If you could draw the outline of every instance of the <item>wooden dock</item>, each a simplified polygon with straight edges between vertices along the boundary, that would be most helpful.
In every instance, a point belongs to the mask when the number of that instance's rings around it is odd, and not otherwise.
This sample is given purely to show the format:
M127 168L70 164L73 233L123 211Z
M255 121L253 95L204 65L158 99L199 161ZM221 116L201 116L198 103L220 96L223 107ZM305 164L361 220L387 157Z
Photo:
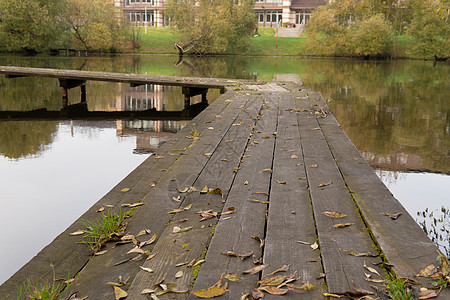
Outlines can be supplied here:
M328 293L364 299L386 299L383 280L391 276L410 279L431 288L431 279L415 276L430 263L436 265L437 249L402 206L382 183L342 130L319 93L293 83L271 83L255 85L225 86L227 91L160 148L158 154L150 157L26 265L0 287L0 297L9 293L14 298L18 288L30 277L35 281L55 278L74 278L69 287L79 298L100 299L115 299L113 283L128 294L127 299L189 299L197 298L190 292L208 288L217 283L223 274L229 275L215 289L219 294L227 283L227 291L216 299L239 299L259 286L258 281L285 265L290 266L275 275L292 275L294 286L282 296L265 293L264 299L326 299ZM140 202L144 205L137 207L129 221L125 234L132 234L140 242L149 241L129 253L134 247L133 243L124 244L108 243L103 249L106 253L94 256L82 242L82 235L69 235L83 228L82 220L94 220L100 216L99 208ZM440 291L438 299L450 299L449 288ZM245 272L259 266L261 270L252 275ZM416 295L421 286L412 283ZM137 237L138 233L146 229L143 235ZM337 213L346 214L336 219ZM279 289L285 293L286 285Z

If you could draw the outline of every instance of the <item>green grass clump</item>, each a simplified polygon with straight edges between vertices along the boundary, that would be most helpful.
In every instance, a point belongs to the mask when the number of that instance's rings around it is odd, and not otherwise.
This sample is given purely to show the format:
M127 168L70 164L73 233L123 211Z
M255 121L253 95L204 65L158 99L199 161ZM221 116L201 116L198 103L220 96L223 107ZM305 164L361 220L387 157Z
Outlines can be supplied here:
M84 241L94 253L99 251L103 245L107 242L111 240L117 239L122 236L126 227L126 219L132 214L129 212L123 214L120 212L114 212L110 209L106 214L102 213L102 218L94 221L83 221L83 225L85 226L85 230Z
M390 280L386 280L386 284L385 285L388 291L388 295L390 299L401 300L410 300L412 291L409 287L407 283L408 283L408 279L396 278L398 279Z
M56 284L54 281L52 284L48 283L38 284L39 283L34 283L29 279L27 279L27 283L24 286L24 290L20 289L18 299L41 300L57 300L61 293L64 288L64 284L62 283Z

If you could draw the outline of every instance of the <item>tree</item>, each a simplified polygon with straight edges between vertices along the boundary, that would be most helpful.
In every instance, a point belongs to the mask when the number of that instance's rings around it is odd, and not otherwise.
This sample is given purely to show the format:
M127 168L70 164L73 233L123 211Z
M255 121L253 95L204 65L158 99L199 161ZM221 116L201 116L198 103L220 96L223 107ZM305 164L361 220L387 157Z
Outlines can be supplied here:
M350 46L356 56L373 57L388 57L392 48L392 29L388 22L386 22L383 15L375 15L364 20L357 24L355 29L351 31L350 38L351 43Z
M256 18L253 10L254 0L243 0L239 1L231 0L167 0L167 13L170 18L172 23L180 33L182 39L179 43L175 43L181 54L188 52L198 54L211 54L224 53L231 50L240 50L245 49L248 45L248 38L254 31L256 27Z
M112 0L69 0L68 7L68 12L65 18L66 22L75 41L75 47L81 47L90 51L114 51L118 49L124 44L128 28L121 12L114 4Z
M9 51L20 51L35 52L58 48L64 44L64 35L65 27L61 15L65 4L65 0L0 0L1 21L0 26L0 39Z
M419 0L413 1L414 12L412 20L407 32L410 35L414 38L415 42L411 50L413 54L419 57L427 59L433 58L437 60L446 59L450 57L450 26L448 18L448 1L444 3L437 0ZM447 13L442 13L444 10L444 4L447 5Z

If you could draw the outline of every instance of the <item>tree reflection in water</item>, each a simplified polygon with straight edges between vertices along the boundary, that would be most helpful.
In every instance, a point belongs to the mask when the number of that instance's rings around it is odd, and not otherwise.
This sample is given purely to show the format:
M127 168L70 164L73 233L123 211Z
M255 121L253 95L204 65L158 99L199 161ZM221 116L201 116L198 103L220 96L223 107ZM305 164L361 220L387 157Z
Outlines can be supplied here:
M424 231L429 237L440 249L449 259L450 255L450 211L447 207L442 206L440 210L434 210L432 211L427 208L421 212L417 212L418 219L417 221Z

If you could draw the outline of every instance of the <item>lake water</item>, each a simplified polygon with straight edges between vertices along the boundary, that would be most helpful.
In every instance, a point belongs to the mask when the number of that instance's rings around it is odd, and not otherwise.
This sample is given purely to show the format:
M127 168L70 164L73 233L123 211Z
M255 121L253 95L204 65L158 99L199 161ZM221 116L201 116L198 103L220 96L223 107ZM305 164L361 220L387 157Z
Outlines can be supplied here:
M450 218L447 210L450 206L450 64L418 61L372 62L338 59L273 58L243 57L186 58L180 62L176 56L124 55L112 57L38 57L0 56L0 65L73 69L112 72L129 72L147 74L233 78L303 82L306 87L320 91L348 136L394 195L440 245L442 250L449 256L449 240ZM0 245L0 284L10 276L122 179L172 134L186 125L187 121L113 120L97 121L66 120L62 121L0 121L0 213L9 241ZM154 107L160 110L182 110L184 104L180 89L146 86L134 89L125 84L89 82L87 88L89 110L140 109ZM33 78L7 79L0 75L0 110L32 110L42 108L61 109L61 96L57 79ZM75 88L68 97L72 103L79 101L79 92ZM212 100L219 95L214 91L207 97Z

